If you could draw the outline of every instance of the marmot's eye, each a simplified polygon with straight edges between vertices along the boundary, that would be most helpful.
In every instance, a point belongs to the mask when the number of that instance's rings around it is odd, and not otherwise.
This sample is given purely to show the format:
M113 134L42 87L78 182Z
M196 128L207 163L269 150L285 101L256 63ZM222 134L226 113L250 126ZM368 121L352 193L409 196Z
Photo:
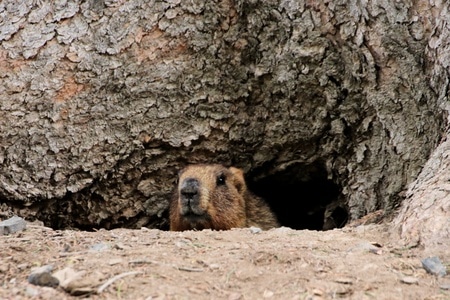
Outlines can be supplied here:
M223 185L225 184L225 180L226 178L224 174L222 174L218 176L216 180L216 184L219 185Z

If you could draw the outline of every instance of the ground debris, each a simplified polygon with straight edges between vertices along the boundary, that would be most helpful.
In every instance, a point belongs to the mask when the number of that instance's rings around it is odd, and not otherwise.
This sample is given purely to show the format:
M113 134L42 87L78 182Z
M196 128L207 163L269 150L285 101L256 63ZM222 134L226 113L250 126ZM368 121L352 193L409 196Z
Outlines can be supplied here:
M182 266L178 266L174 268L178 269L177 270L189 272L202 272L205 271L201 268L190 267Z
M127 272L119 274L113 277L107 281L98 288L96 292L97 294L101 294L105 289L116 281L124 277L133 275L142 274L142 272L132 271L131 272Z
M54 231L41 227L28 224L27 229L16 236L0 236L0 299L72 299L74 295L94 299L309 299L334 299L339 298L370 299L431 299L438 292L446 299L450 299L447 277L440 277L422 281L423 276L429 277L421 266L419 258L426 257L422 248L400 248L395 252L389 251L396 242L385 235L385 228L379 225L372 225L363 231L353 228L323 232L282 228L251 234L248 228L225 231L193 231L180 233L176 232L120 229L86 232L75 230ZM59 281L59 286L51 287L31 285L27 281L31 266L54 266L46 272ZM447 261L449 252L433 249L433 254ZM91 245L110 245L107 250L93 251ZM384 249L383 255L374 255L369 249ZM415 284L408 276L419 278ZM127 247L113 247L120 242ZM67 247L70 251L63 252Z

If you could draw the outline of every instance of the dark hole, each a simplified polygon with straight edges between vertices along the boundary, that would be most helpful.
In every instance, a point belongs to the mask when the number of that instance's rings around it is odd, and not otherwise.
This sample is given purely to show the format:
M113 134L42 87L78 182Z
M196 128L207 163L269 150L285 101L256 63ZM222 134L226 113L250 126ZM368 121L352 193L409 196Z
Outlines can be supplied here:
M340 187L327 178L326 171L319 166L315 165L306 166L299 164L290 166L284 170L264 177L254 177L253 181L249 180L249 187L255 194L265 199L277 216L281 225L295 229L325 230L344 226L347 220L348 216L347 210L338 204L338 198L341 191ZM252 178L251 173L248 177Z
M344 226L348 220L348 215L347 210L342 207L338 206L332 210L331 213L330 218L326 218L327 221L331 221L331 223L329 224L324 224L324 228L322 229L326 229L326 230L338 227L339 228Z

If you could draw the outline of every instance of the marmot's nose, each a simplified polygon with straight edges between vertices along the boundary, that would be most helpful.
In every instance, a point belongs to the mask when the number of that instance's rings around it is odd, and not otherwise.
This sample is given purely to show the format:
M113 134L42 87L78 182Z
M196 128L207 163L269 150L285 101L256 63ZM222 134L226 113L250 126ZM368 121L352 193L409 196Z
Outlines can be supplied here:
M180 192L184 199L192 200L198 193L199 189L199 181L193 178L188 178L184 180L180 188Z

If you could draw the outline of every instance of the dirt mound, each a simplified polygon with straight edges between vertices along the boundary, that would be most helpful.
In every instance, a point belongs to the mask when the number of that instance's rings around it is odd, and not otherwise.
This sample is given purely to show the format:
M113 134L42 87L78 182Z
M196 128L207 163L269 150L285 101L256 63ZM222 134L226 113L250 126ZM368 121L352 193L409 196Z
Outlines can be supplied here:
M425 256L424 250L416 248L408 249L395 247L396 242L390 238L387 225L369 225L322 232L281 228L264 231L253 228L225 231L202 231L170 232L143 228L139 230L119 229L108 231L87 232L67 230L58 231L36 224L28 224L27 229L21 232L0 237L0 299L7 299L70 299L78 295L90 295L91 299L282 299L450 299L450 276L439 277L429 274L423 269L421 261ZM59 287L46 287L29 284L28 279L34 267L49 266L51 275L59 278ZM450 252L435 253L447 267L450 261Z

